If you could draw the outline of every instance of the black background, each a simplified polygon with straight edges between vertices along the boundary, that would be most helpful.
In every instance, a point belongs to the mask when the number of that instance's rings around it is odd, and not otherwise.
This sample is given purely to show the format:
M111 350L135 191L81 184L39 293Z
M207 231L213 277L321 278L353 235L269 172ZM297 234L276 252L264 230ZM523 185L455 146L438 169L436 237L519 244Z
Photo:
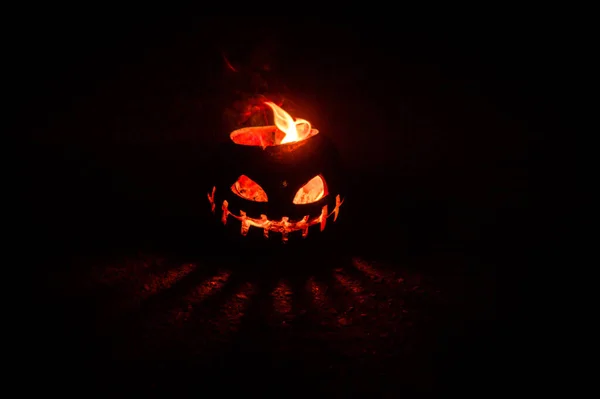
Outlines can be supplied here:
M248 54L274 41L280 47L269 56L279 81L283 81L296 100L304 104L310 120L334 140L365 198L388 206L387 218L374 218L379 228L400 220L403 209L416 206L423 222L412 221L415 226L442 222L444 239L480 240L495 234L511 218L524 206L528 166L532 161L529 149L545 130L540 124L555 125L558 121L541 117L553 111L551 92L557 87L545 85L547 54L542 33L473 26L453 29L424 27L419 29L399 28L391 21L368 19L333 20L327 17L282 23L274 23L270 17L170 18L90 17L67 21L57 18L51 26L32 19L17 62L20 74L16 103L23 105L20 120L34 139L22 165L34 176L35 219L51 218L39 227L61 224L60 233L84 229L93 224L127 223L126 212L132 224L155 223L147 212L160 215L165 223L185 223L201 195L207 149L227 135L220 117L235 87L224 72L222 51L245 62ZM60 232L51 228L53 238Z
M60 259L68 254L141 248L211 251L210 238L205 188L213 166L206 163L213 147L228 136L220 116L235 87L223 62L223 51L242 66L253 52L275 42L278 50L269 54L273 81L282 82L306 111L303 116L336 143L353 183L347 201L345 237L354 247L393 258L444 251L459 252L478 259L481 267L517 269L525 263L530 234L527 209L536 154L532 149L548 131L559 125L556 98L559 82L547 84L557 52L549 29L515 24L494 26L487 19L471 25L448 23L406 27L391 18L275 17L201 17L183 13L147 17L94 13L73 17L29 18L15 34L14 78L19 130L28 143L19 164L26 182L27 234L42 259ZM46 261L40 271L65 266L59 262Z

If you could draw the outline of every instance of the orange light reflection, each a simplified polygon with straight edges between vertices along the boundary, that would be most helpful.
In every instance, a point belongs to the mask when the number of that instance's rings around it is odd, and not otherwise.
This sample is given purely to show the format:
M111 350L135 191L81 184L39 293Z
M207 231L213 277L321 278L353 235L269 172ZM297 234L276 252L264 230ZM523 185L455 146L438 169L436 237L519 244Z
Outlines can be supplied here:
M230 277L231 273L227 271L223 271L206 280L199 285L183 299L185 305L173 311L173 317L177 320L187 321L193 311L195 305L203 301L210 296L220 291Z
M356 280L344 275L344 274L338 272L334 272L333 276L345 289L354 294L360 294L364 292L364 289L360 283Z
M383 273L372 266L367 262L359 258L352 258L352 262L355 268L363 273L371 279L376 281L379 280L383 280L387 277L385 273Z
M256 291L255 285L247 281L242 287L233 297L225 303L221 309L221 316L213 322L221 333L224 334L237 331L242 319L245 314L244 312L250 303L250 299Z
M280 281L276 288L274 290L272 294L274 303L274 308L277 313L281 315L287 315L291 313L292 307L291 300L292 292L290 286L283 281Z
M143 291L141 295L143 299L147 298L163 290L168 288L196 269L197 265L190 263L188 264L184 264L177 268L166 271L166 272L150 276L148 281L143 285Z

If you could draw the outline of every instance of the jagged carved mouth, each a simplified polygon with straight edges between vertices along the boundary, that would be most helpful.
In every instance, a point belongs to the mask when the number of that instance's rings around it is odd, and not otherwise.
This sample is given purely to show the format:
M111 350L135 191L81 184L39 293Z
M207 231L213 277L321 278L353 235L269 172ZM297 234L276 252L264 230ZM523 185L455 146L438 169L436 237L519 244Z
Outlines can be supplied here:
M328 205L323 206L321 212L318 216L311 217L307 215L301 219L296 221L290 221L288 217L282 217L281 220L272 220L268 219L267 215L261 214L259 218L254 218L247 215L245 211L240 210L238 215L228 210L229 204L227 200L223 200L221 207L221 221L226 226L229 215L241 222L241 235L246 236L251 227L262 229L264 237L268 238L270 232L281 233L283 243L288 242L288 236L290 232L301 231L303 239L307 237L309 231L309 227L319 225L322 232L325 229L328 218L333 215L333 222L337 220L340 208L343 202L338 194L336 197L336 204L333 211L328 212ZM211 205L212 212L216 214L216 204L214 199L216 188L213 187L212 193L208 194L208 199Z

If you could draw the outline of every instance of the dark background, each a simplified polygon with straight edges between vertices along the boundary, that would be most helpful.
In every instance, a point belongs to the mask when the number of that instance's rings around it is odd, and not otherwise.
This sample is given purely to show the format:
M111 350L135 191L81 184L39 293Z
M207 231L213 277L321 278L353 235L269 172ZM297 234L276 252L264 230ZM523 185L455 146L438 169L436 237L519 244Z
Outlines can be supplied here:
M480 27L421 29L398 28L390 21L371 19L334 21L327 17L307 19L307 29L297 21L275 24L268 17L254 18L250 28L244 17L196 18L95 18L71 20L58 19L50 26L32 20L18 63L22 86L15 102L24 105L19 116L32 138L31 158L21 164L34 175L35 220L48 219L37 232L64 235L65 243L72 239L94 241L82 234L68 234L95 225L129 224L148 232L146 223L157 224L148 212L179 228L201 214L197 204L204 188L200 183L208 170L203 162L211 146L228 135L220 116L237 83L228 82L221 52L248 64L248 54L275 42L279 47L268 56L279 81L283 81L294 98L307 105L307 118L334 140L364 197L388 206L387 218L374 218L380 228L409 217L427 218L411 221L415 229L433 223L442 223L434 230L456 244L482 240L491 243L501 229L496 223L506 224L524 205L531 144L542 135L541 122L551 125L557 122L541 116L551 112L554 86L546 87L545 43L541 33ZM128 229L120 228L110 233L113 239ZM400 215L406 207L419 208L408 215Z
M183 13L170 16L139 17L92 14L77 17L33 18L23 25L12 61L19 89L13 98L27 147L21 162L29 208L27 237L35 243L37 256L47 260L39 271L53 270L67 265L58 261L73 254L122 251L140 248L211 252L210 237L205 188L214 165L206 164L212 149L228 135L220 117L237 84L223 62L223 51L238 65L249 65L250 55L264 48L278 49L266 54L273 70L267 77L274 89L283 84L307 113L302 115L337 145L353 183L341 217L346 217L344 238L353 249L392 258L456 252L476 260L475 265L495 275L497 268L514 271L525 265L530 238L527 209L536 154L531 150L546 132L559 124L555 95L558 83L547 85L555 52L549 30L490 25L436 24L405 28L392 19L311 17L305 19L273 17L196 17ZM488 327L485 336L473 340L490 344L495 327Z

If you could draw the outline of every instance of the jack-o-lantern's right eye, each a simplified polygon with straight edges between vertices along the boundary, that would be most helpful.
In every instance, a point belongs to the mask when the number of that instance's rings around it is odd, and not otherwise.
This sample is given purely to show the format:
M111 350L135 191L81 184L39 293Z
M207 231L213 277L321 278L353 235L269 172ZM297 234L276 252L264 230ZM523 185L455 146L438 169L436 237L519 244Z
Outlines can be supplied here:
M252 201L259 202L267 202L268 200L267 194L265 192L258 184L246 176L242 174L237 180L231 187L231 191L242 198Z
M293 200L293 204L307 204L312 203L318 201L324 197L328 194L327 186L324 179L321 175L317 175L298 190Z

